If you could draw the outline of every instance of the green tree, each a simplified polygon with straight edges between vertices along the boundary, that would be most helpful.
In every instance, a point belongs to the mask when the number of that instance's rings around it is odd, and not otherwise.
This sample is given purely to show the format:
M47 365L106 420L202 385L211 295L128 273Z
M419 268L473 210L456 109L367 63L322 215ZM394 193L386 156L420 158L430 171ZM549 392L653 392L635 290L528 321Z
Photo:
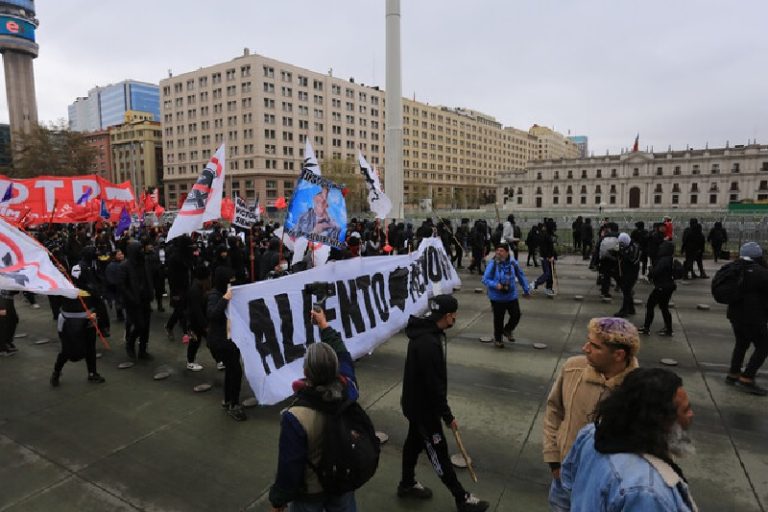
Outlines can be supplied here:
M367 189L356 162L350 159L345 160L337 158L322 161L322 176L331 180L343 188L347 188L348 192L345 198L348 213L363 213L369 211L367 196Z
M64 120L60 120L47 126L43 125L37 126L29 133L21 133L17 132L13 134L13 177L26 178L42 175L49 175L62 176L87 174L93 172L92 167L98 150L87 143L85 134L69 130Z

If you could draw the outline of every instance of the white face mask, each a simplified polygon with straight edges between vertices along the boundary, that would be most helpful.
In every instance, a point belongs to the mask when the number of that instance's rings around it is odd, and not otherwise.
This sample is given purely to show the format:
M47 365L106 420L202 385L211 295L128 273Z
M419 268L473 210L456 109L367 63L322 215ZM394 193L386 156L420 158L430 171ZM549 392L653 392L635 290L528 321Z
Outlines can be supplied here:
M282 271L286 271L288 268L288 264L286 263L282 263L281 262L280 267Z

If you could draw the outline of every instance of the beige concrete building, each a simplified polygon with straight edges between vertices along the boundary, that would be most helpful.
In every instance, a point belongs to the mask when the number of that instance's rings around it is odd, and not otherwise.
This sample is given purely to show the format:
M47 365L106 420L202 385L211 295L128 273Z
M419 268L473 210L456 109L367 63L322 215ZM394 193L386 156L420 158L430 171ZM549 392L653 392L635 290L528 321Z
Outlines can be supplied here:
M501 173L497 185L498 205L506 209L555 210L642 209L667 211L671 209L698 210L725 209L730 202L747 201L768 201L768 145L751 144L720 148L658 152L659 153L637 152L578 159L562 159L531 162L526 170Z
M179 196L186 193L215 149L223 142L227 143L227 165L226 194L236 193L248 199L258 196L269 206L280 196L289 197L297 179L307 137L311 141L321 165L332 159L355 160L358 149L384 175L385 94L379 88L312 71L246 51L243 55L230 61L165 79L160 82L163 134L165 205L176 205ZM404 190L406 205L412 209L427 199L437 208L474 207L495 201L496 175L505 170L522 169L531 158L541 155L555 158L564 151L557 145L566 139L552 130L541 131L548 139L544 145L531 133L502 125L493 117L466 109L441 107L403 99L403 129Z
M112 180L118 183L131 180L137 199L145 189L157 187L162 184L163 168L162 135L161 123L152 121L152 114L147 112L127 111L125 115L125 124L109 127L110 143L112 158Z
M543 160L567 158L580 158L580 151L577 145L573 141L559 133L547 127L541 126L535 124L530 128L529 133L536 139L536 143L533 160Z

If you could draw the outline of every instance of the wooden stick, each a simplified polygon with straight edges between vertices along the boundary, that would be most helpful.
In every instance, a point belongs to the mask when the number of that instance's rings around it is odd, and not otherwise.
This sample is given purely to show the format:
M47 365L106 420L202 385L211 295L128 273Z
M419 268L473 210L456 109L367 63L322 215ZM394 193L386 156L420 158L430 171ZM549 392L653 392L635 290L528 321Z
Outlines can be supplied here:
M452 428L456 441L457 445L466 464L473 482L477 483L478 479L473 467L471 461L463 444L458 428Z

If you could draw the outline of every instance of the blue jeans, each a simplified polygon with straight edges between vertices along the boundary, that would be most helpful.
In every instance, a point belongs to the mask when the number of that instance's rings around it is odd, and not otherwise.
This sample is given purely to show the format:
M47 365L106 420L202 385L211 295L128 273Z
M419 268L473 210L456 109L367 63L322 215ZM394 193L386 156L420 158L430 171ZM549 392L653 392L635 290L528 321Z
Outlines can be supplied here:
M338 496L327 497L323 502L300 502L296 501L289 503L288 512L357 512L354 491Z
M548 500L549 502L551 512L570 512L570 496L563 487L560 479L553 479L550 488Z
M553 289L553 284L552 263L546 258L541 258L542 268L543 274L538 277L535 282L535 286L540 286L541 284L545 284L547 289Z

